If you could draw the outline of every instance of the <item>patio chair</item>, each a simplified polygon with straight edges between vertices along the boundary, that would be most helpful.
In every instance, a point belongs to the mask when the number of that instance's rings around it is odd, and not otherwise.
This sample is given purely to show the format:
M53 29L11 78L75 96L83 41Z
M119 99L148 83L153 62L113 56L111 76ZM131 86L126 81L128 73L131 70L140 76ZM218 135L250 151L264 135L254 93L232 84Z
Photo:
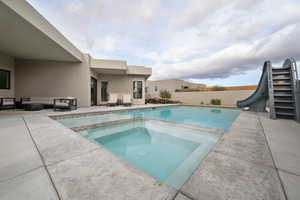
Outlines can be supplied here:
M76 110L77 108L77 99L74 97L52 97L53 101L53 105L54 111L63 109L66 110L64 109L71 110Z
M118 95L116 94L109 94L109 99L107 103L109 106L113 106L117 105L118 97Z
M122 98L123 102L122 102L124 106L131 106L132 105L132 101L131 96L130 94L123 94Z

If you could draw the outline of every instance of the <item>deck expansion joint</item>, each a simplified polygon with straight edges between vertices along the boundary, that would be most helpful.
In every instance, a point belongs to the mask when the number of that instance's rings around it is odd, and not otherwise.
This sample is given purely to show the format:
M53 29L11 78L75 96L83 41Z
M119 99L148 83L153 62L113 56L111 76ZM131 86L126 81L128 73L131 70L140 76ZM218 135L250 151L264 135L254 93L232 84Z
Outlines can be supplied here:
M262 124L260 116L258 116L258 120L261 128L262 128L262 132L266 141L266 145L269 151L273 164L275 168L275 170L277 174L281 188L283 192L284 198L287 200L288 200L287 192L284 186L284 184L281 177L279 173L279 168L276 166L275 159L271 150L270 145L268 141L268 139L264 130L264 128Z
M33 137L26 121L24 117L24 115L22 118L23 120L29 135L38 153L41 160L43 166L47 174L53 188L59 200L63 200L62 199L58 191L58 189L57 189L53 179L49 171L45 161L42 154L39 149L36 142Z

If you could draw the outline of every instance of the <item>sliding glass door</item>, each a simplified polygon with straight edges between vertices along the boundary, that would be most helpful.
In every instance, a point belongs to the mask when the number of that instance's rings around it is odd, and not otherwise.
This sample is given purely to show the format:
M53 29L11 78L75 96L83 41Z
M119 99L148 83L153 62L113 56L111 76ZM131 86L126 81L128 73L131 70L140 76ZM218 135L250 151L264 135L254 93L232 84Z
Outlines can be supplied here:
M106 81L101 81L101 101L104 102L108 101L108 90L107 92L108 88L108 82Z
M142 99L143 97L143 82L141 81L133 81L133 98L136 99Z
M97 105L97 79L93 78L92 76L91 79L91 104L92 106Z

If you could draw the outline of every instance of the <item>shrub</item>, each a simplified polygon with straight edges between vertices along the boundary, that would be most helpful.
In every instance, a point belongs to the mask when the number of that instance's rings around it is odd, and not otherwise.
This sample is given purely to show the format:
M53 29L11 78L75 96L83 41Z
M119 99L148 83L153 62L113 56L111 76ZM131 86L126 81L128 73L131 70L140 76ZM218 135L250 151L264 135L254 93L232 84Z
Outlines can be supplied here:
M167 99L153 98L148 98L150 99L146 99L146 103L157 104L174 104L180 103L182 102L169 100Z
M165 90L161 90L160 93L160 97L164 99L170 99L171 97L171 93L169 91Z
M214 105L221 105L221 99L211 99L211 104Z
M205 103L202 101L199 103L202 105Z
M217 86L214 86L210 89L213 91L224 91L225 89L225 87L219 86L215 85Z

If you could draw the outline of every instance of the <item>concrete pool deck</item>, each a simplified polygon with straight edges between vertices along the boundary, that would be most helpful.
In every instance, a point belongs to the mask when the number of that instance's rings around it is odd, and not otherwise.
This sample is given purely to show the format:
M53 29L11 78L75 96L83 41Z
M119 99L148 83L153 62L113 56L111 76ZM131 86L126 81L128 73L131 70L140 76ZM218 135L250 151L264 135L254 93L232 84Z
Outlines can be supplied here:
M300 136L300 124L294 121L282 120L270 120L266 115L247 112L242 112L230 128L223 136L213 150L179 191L160 183L150 176L131 166L104 149L94 144L47 116L57 114L46 110L37 113L17 111L0 111L0 199L149 199L204 200L217 199L286 199L291 200L300 198ZM94 108L78 109L75 113L95 111L99 112L104 111L118 110L118 107L104 108ZM144 108L142 105L135 108Z

